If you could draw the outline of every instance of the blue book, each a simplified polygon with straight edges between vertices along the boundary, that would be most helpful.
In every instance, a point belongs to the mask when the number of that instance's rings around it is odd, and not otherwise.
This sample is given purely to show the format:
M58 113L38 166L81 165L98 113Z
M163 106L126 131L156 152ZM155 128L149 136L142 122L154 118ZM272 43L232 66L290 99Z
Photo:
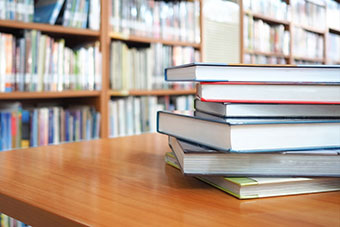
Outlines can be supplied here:
M62 6L63 5L65 0L40 0L35 3L34 16L34 21L38 23L42 23L55 24L58 16L60 13Z
M69 122L70 114L68 110L65 110L65 142L69 142L70 141L70 137L69 139L70 136L69 127Z
M3 140L4 136L3 138L4 130L3 115L2 111L1 113L0 111L0 138L1 136L0 141L0 151L4 150L3 149Z
M176 112L160 111L157 115L157 130L158 132L191 142L198 143L205 146L219 150L242 153L261 152L273 152L299 150L322 149L331 149L340 148L340 119L298 119L240 118L222 118L202 113L198 111L192 112Z
M30 120L31 130L30 141L30 145L34 147L38 146L38 109L34 109L31 114L32 115Z
M54 129L53 123L54 123L53 109L51 108L50 107L48 111L49 111L48 127L48 142L49 144L53 144L54 132L53 128Z
M237 64L233 65L231 64L209 63L192 63L184 65L166 68L165 71L165 80L170 81L201 81L226 82L230 81L257 82L295 82L336 83L340 83L340 66L328 65L245 65Z

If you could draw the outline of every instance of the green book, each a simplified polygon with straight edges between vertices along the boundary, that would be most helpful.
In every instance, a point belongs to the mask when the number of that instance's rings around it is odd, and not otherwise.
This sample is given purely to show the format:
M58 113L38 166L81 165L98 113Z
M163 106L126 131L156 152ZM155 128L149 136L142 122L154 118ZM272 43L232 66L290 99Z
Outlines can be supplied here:
M313 178L291 177L234 177L212 176L196 176L196 178L234 196L239 199L250 199L268 197L290 195L313 193L321 192L336 191L340 190L340 178ZM181 169L174 152L167 152L165 155L165 162L170 165L178 169Z

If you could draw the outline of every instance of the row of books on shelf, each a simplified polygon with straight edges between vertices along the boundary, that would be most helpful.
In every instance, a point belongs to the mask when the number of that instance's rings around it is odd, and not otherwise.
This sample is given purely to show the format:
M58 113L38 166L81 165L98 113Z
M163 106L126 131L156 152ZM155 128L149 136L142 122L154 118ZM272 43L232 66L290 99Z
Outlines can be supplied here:
M22 222L8 216L4 214L0 213L0 227L30 227L30 226L25 224Z
M327 24L329 28L331 28L335 29L340 30L340 2L338 2L334 0L326 0L327 8Z
M247 64L288 64L287 60L284 58L280 57L268 56L252 54L245 54L244 57L244 63Z
M190 95L188 96L167 96L161 97L151 96L131 97L123 98L111 100L109 104L109 133L110 137L124 136L129 135L139 134L145 132L156 132L156 114L158 110L169 110L178 109L187 110L192 109L193 105L193 99Z
M293 34L294 34L292 38L293 46L293 50L294 56L299 57L314 58L319 59L323 59L324 55L324 36L311 32L305 30L300 28L293 28Z
M169 136L169 143L172 153L166 153L165 158L167 163L180 169L185 174L193 176L240 199L331 191L340 190L340 105L339 66L252 66L201 64L193 64L188 66L166 69L166 80L171 81L178 81L189 80L198 82L195 104L195 111L190 113L180 112L159 111L157 119L157 131Z
M100 0L51 0L48 1L44 0L33 1L35 0L0 0L0 19L23 21L24 22L32 22L54 24L59 24L64 26L80 28L89 28L95 30L100 30L100 13L101 7Z
M72 49L65 46L65 41L62 39L55 39L43 34L39 31L33 30L29 31L25 29L23 37L16 37L11 34L0 33L0 60L0 92L25 91L51 91L74 90L96 90L101 89L101 54L99 50L99 42Z
M23 106L19 103L1 103L0 108L0 133L1 137L0 142L0 151L33 146L38 146L52 144L57 144L63 142L69 142L99 138L100 118L100 114L93 107L85 106L74 106L65 108L61 106L53 104L40 104L37 106Z
M34 9L34 0L0 0L0 19L15 20L17 20L27 22L31 22L33 21Z
M284 25L272 25L262 21L263 20L254 20L252 16L244 15L244 48L248 50L253 50L265 52L277 53L281 53L287 55L289 54L290 32L285 29Z
M138 48L130 46L123 42L119 41L113 41L111 44L111 60L110 78L111 88L115 90L147 89L156 89L177 88L185 89L192 88L192 84L178 84L170 86L163 83L164 73L163 68L191 62L199 61L200 57L199 51L196 50L192 47L169 46L158 43L151 44L150 47L140 47Z
M327 23L326 12L326 6L325 1L321 0L305 1L307 0L293 0L291 1L290 1L292 12L292 21L296 24L311 27L316 28L320 30L325 30L326 28Z
M327 58L332 62L330 63L340 64L340 35L330 33L328 34L327 51Z
M247 0L243 0L243 7L245 11L250 11L254 13L265 15L276 19L283 20L290 20L291 15L290 14L290 6L285 2L287 1L279 0L259 0L255 1Z
M110 22L112 31L126 35L134 35L165 39L170 40L176 40L200 43L200 3L198 0L190 1L152 1L143 0L139 1L133 0L111 0L110 17Z

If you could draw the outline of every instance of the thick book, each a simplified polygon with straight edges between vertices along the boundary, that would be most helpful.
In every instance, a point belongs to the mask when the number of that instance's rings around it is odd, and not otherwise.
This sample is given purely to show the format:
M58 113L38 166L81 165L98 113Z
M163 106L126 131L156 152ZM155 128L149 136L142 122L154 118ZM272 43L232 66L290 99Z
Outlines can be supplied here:
M181 111L159 111L157 118L157 132L169 135L220 150L235 152L269 152L291 150L325 149L340 148L340 119L270 119L244 118L240 119L230 118L222 118L206 114L202 114L197 111L193 112L189 111L185 112Z
M276 103L299 104L340 104L340 84L334 83L328 84L306 83L269 83L247 82L203 82L197 85L197 95L201 101L214 102L250 103Z
M267 104L255 103L233 103L211 102L205 102L195 99L194 106L196 110L210 114L223 117L249 117L290 118L322 118L320 117L329 118L340 118L340 105L330 104L332 105L322 104L273 104L265 103Z
M169 138L169 146L175 154L178 160L183 173L189 175L212 175L235 176L317 176L340 177L340 149L324 150L293 151L266 153L244 153L240 154L215 150L197 144L186 142L171 136Z
M196 176L196 178L239 199L253 199L267 197L290 195L336 191L340 190L340 178L316 178L294 177L237 177L215 176ZM180 170L180 166L173 152L167 152L165 156L165 162L170 165Z
M214 63L192 63L184 65L166 68L165 71L165 80L170 81L243 81L266 82L270 81L275 82L333 82L340 83L340 66L326 65L240 65L242 64L233 65Z

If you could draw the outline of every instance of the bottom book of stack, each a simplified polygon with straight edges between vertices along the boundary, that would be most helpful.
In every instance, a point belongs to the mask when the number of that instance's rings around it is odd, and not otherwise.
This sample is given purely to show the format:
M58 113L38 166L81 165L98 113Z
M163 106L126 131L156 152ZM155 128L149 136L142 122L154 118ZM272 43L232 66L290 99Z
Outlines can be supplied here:
M235 177L213 176L198 175L196 178L211 185L212 186L230 194L239 199L250 199L267 197L289 195L323 192L336 191L340 190L340 178L322 178L288 177ZM166 163L178 169L181 169L180 165L174 153L168 151L165 155L165 159Z

